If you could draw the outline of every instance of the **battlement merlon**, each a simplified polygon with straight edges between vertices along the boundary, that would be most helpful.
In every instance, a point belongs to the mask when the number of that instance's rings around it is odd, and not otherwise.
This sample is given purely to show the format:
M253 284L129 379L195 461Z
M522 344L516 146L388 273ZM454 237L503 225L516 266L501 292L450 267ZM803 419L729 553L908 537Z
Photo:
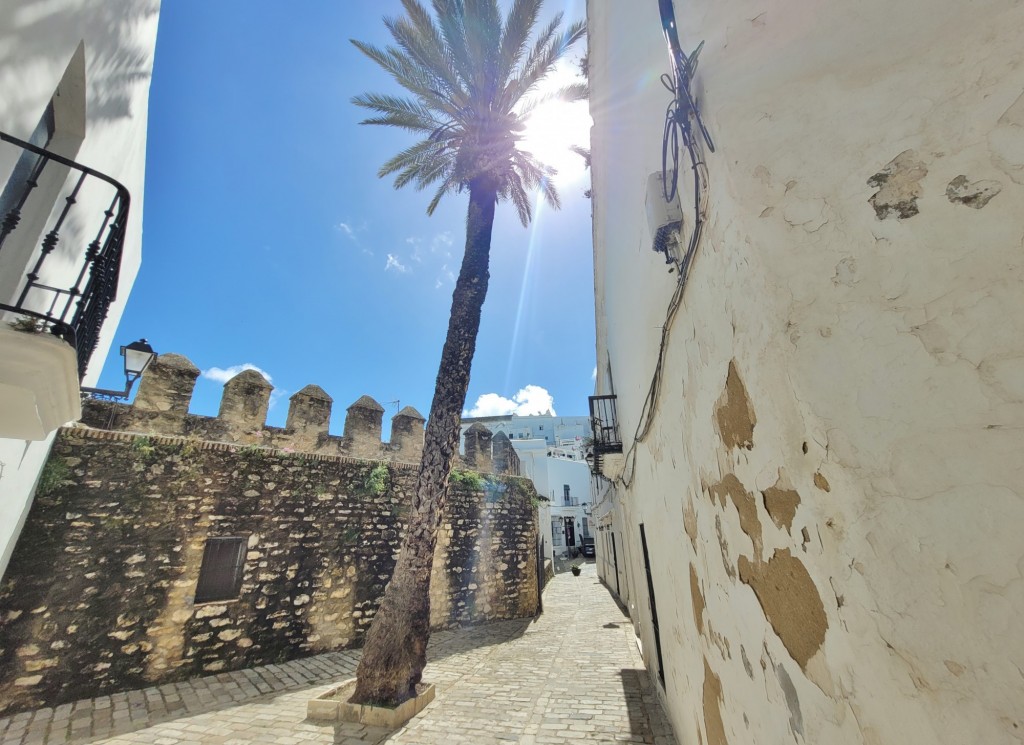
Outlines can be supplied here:
M160 355L143 374L134 404L91 399L84 401L82 423L101 430L184 437L241 445L255 445L305 452L404 463L418 463L422 455L425 419L415 408L407 406L392 417L390 443L381 441L384 407L370 396L362 396L348 407L343 436L330 435L329 429L333 400L319 385L308 385L291 396L285 428L266 426L266 418L273 386L257 370L244 370L225 383L218 415L213 417L188 413L200 369L184 356L169 353ZM492 432L477 422L466 433L464 466L483 473L517 472L499 452L492 455ZM500 435L495 444L500 449L511 449Z

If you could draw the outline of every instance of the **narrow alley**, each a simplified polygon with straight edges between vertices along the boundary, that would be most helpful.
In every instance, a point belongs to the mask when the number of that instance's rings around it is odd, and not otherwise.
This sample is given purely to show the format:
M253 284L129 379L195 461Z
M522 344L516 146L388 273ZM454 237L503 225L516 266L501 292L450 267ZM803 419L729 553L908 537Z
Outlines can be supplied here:
M435 702L395 733L356 725L306 720L306 701L353 674L359 650L334 653L88 700L0 719L0 742L15 744L86 743L175 745L182 743L237 745L244 743L336 743L344 745L398 744L511 743L546 745L585 743L641 743L675 745L636 645L631 625L598 579L594 564L586 564L579 578L567 573L556 575L544 591L544 613L535 620L517 620L434 634L425 679L438 685Z

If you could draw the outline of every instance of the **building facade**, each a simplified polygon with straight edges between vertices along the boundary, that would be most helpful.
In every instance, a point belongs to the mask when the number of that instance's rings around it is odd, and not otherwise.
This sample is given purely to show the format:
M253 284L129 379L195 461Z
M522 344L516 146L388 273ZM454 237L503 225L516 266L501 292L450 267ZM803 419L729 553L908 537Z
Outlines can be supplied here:
M519 439L510 441L519 458L521 474L532 480L538 494L546 499L539 517L539 526L551 525L550 533L544 537L547 543L546 554L551 558L574 555L582 548L584 540L593 537L593 501L591 493L591 471L584 458L584 451L580 441L565 441L562 446L550 446L542 439Z
M79 416L79 384L95 385L140 263L148 101L160 0L128 0L114 4L101 0L68 0L55 7L25 0L13 0L0 16L0 286L0 576L7 564L57 427Z
M659 76L673 73L658 2L610 3L589 2L598 394L615 397L622 452L602 454L596 515L601 577L628 606L646 661L681 743L1020 743L1024 734L1024 646L1020 535L1024 517L1024 267L1021 239L1024 228L1024 72L1019 53L1024 7L1008 0L955 3L661 2L677 21L683 72L662 86ZM695 98L709 139L691 114Z
M496 434L500 432L511 440L540 439L550 446L554 446L564 442L574 442L590 435L590 426L588 417L563 417L550 414L522 416L511 414L505 415L478 417L466 417L462 418L461 435L464 435L466 429L474 423L480 423Z

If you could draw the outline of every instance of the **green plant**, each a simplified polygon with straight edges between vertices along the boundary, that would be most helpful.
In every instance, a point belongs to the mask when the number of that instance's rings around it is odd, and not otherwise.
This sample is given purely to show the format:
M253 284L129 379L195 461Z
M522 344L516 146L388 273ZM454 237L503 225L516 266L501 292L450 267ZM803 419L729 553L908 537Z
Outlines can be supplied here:
M482 490L486 483L484 477L477 472L458 469L452 469L449 479L450 483L465 487L474 490Z
M258 461L263 460L266 456L266 450L256 445L245 445L236 452L245 459Z
M148 459L153 456L156 450L156 447L151 438L143 436L135 439L131 446L133 451L134 451L144 459Z
M390 473L387 465L383 463L379 463L371 469L365 480L364 485L367 492L376 496L381 496L386 493L389 483L389 477Z
M571 573L575 576L579 576L581 572L582 565L578 563L575 563L570 566Z
M179 444L179 453L184 458L190 458L198 454L201 450L201 445L199 440L191 438Z
M38 496L47 497L53 494L60 488L74 484L71 470L63 458L57 456L49 459L41 472L36 492Z
M8 323L8 327L18 332L36 334L45 332L45 321L27 316L25 316Z

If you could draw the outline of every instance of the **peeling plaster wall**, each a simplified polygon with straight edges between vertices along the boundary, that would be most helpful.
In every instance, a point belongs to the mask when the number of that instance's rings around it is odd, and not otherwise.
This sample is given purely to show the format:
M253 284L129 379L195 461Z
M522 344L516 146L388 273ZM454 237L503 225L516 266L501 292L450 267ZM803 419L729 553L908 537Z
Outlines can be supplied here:
M1024 295L1024 61L1019 52L1024 6L1010 0L835 4L696 0L675 8L685 50L705 39L695 88L719 152L709 155L711 216L671 333L654 429L638 447L631 486L617 485L610 514L627 560L628 602L652 674L657 666L638 525L645 524L665 668L664 696L679 742L1010 743L1024 742L1024 554L1019 536L1024 520ZM662 125L669 94L657 81L669 68L656 4L589 2L599 393L616 393L624 445L629 449L655 365L667 305L678 277L654 251L644 203L647 177L661 168ZM689 172L681 171L685 242L692 220Z

